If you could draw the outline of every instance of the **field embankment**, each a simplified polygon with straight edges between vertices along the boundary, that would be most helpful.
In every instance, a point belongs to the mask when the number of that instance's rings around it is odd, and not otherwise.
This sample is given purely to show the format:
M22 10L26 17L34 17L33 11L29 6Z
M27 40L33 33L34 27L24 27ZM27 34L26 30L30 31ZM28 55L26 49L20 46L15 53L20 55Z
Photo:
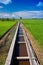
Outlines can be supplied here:
M39 41L38 45L43 49L43 19L31 19L29 20L23 20L23 22L24 26L28 29L33 36L38 43Z
M0 65L5 65L5 63L9 51L12 40L13 39L15 33L16 26L15 25L17 23L17 20L13 21L10 22L10 21L5 21L3 22L3 21L0 21L0 38L3 37L3 35L9 34L8 33L6 33L7 31L11 33L8 35L8 37L6 38L6 41L4 42L4 45L2 47L0 47ZM3 38L1 39L2 40ZM13 26L14 25L14 26ZM13 26L13 27L12 26ZM10 31L11 31L11 32ZM6 34L5 33L6 33Z
M29 34L28 36L34 49L34 50L36 53L40 63L40 65L43 65L43 19L29 19L27 20L23 20L23 23L27 30Z
M1 21L0 22L0 39L4 36L7 31L16 23L16 20L14 21L9 22L11 21L3 21L5 22Z

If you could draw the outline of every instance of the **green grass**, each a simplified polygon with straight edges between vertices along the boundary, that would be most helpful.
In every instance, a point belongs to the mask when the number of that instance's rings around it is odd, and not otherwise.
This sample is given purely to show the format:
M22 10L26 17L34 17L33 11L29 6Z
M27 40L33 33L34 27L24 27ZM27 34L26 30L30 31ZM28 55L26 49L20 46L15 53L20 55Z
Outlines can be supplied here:
M9 21L3 21L5 22L0 21L0 38L12 27L16 22L16 20L11 22Z
M5 45L1 47L0 50L0 65L5 65L6 60L10 47L14 34L15 28L13 28L10 34L10 38L9 36L4 44ZM19 21L17 20L13 21L0 21L0 39L6 32L7 31L14 25Z
M27 20L23 20L23 23L33 36L38 43L37 44L41 47L39 48L43 49L43 19L31 19Z

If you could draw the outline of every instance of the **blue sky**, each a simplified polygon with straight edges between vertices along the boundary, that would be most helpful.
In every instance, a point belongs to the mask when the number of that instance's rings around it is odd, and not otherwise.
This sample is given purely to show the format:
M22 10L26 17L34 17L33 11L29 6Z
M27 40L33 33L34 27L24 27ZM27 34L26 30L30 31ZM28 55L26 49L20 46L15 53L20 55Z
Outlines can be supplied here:
M43 0L0 0L0 18L5 17L3 18L7 17L5 18L9 17L10 18L16 17L14 18L19 18L21 16L24 18L43 18Z

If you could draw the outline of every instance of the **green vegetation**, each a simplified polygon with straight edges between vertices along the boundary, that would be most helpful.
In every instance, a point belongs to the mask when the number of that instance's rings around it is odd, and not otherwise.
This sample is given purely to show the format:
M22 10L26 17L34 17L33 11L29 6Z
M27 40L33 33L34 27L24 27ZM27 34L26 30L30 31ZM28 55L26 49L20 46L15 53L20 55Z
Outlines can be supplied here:
M30 32L34 37L38 43L38 44L41 48L42 50L43 48L43 19L30 19L28 20L23 20L23 23Z
M0 65L5 65L5 62L9 51L10 47L14 34L15 28L13 27L11 32L10 35L10 37L9 35L7 39L5 43L4 41L4 45L1 47L0 48ZM12 20L6 19L8 20L4 19L1 19L0 22L0 39L10 28L18 22L18 20L14 20L13 18ZM3 20L4 20L4 21L3 22Z
M10 21L4 20L6 21L0 21L0 38L12 27L16 22L18 20Z

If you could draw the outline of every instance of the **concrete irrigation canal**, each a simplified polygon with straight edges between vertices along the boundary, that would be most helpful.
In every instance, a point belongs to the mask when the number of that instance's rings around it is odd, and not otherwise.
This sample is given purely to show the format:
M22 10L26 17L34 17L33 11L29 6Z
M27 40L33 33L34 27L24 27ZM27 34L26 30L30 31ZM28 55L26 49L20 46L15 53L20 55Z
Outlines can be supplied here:
M22 23L18 23L16 31L13 39L11 45L8 55L8 56L6 60L5 65L40 65L37 57L33 48L32 47L31 43L29 41L23 26Z

